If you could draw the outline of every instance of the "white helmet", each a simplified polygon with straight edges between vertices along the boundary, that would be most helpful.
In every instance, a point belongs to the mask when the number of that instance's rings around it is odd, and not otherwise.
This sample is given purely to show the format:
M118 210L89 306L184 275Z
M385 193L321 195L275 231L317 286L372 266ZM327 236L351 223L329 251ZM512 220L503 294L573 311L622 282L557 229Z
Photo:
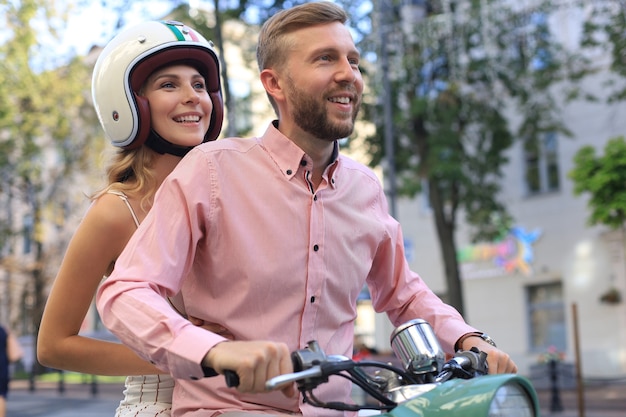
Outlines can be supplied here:
M210 42L197 32L181 23L174 21L150 21L123 30L108 43L99 56L94 68L92 83L92 93L95 109L105 133L113 145L127 149L135 149L145 143L151 132L151 124L148 100L137 95L148 76L160 67L178 62L182 62L194 66L203 76L213 104L210 126L205 136L204 142L216 139L222 127L223 113L219 68L219 62Z

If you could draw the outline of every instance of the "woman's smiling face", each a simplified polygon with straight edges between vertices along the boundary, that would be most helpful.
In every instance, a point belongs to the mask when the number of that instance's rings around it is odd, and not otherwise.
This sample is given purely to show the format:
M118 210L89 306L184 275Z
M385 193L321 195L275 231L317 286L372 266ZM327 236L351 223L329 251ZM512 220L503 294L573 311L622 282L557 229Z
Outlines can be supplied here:
M213 106L203 77L194 67L181 64L160 68L149 76L142 90L142 95L149 101L152 127L161 137L172 143L181 146L195 146L203 142L205 135L209 128Z

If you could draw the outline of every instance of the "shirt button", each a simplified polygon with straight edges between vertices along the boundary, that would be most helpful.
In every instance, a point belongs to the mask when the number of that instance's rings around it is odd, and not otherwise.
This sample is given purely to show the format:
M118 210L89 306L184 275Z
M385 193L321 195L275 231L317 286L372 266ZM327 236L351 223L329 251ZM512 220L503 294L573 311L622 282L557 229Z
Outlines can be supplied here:
M316 298L315 296L311 296L310 301L312 303L314 303L316 299Z
M304 160L301 160L300 164L301 166L305 166L307 165L307 161L303 159Z
M318 246L317 244L313 246L313 250L317 252L319 249L319 244Z
M317 199L317 195L314 196L314 201L317 201L318 197Z
M289 168L286 172L287 175L291 175L292 174L292 170L290 169Z

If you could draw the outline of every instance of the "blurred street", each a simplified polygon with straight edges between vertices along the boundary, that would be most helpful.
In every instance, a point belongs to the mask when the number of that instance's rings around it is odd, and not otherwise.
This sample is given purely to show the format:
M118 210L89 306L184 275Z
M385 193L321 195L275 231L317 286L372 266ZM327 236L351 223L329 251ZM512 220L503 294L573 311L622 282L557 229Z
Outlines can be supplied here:
M122 396L123 384L98 384L97 394L93 396L91 384L66 384L64 393L60 393L57 384L37 382L35 391L31 392L28 387L28 381L12 381L7 402L7 417L112 417Z
M64 393L59 393L57 384L38 383L35 392L29 392L27 381L12 381L9 395L7 417L113 417L116 408L122 396L123 384L99 384L96 396L92 395L92 386L88 384L66 384ZM609 384L599 384L586 388L584 395L585 408L584 415L579 414L576 391L568 390L559 392L559 399L564 411L550 411L553 402L552 393L548 390L539 391L539 396L542 417L624 417L626 413L626 380Z
M573 389L561 390L555 401L553 394L550 390L539 390L538 394L542 417L622 417L626 416L626 380L622 379L617 381L588 383L584 388L583 399L584 408L582 413L579 412L579 401L577 391ZM555 406L560 403L562 407L563 411L551 411Z

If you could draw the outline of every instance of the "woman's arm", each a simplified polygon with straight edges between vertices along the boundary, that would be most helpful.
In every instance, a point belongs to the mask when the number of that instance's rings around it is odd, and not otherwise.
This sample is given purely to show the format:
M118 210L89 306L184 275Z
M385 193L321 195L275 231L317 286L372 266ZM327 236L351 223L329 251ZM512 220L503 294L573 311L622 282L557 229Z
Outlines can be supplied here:
M54 283L45 308L38 337L37 353L39 361L46 366L54 368L101 375L136 375L162 373L155 367L142 359L124 345L85 337L78 335L99 284L121 252L136 228L127 208L117 196L105 193L89 209L70 242Z

